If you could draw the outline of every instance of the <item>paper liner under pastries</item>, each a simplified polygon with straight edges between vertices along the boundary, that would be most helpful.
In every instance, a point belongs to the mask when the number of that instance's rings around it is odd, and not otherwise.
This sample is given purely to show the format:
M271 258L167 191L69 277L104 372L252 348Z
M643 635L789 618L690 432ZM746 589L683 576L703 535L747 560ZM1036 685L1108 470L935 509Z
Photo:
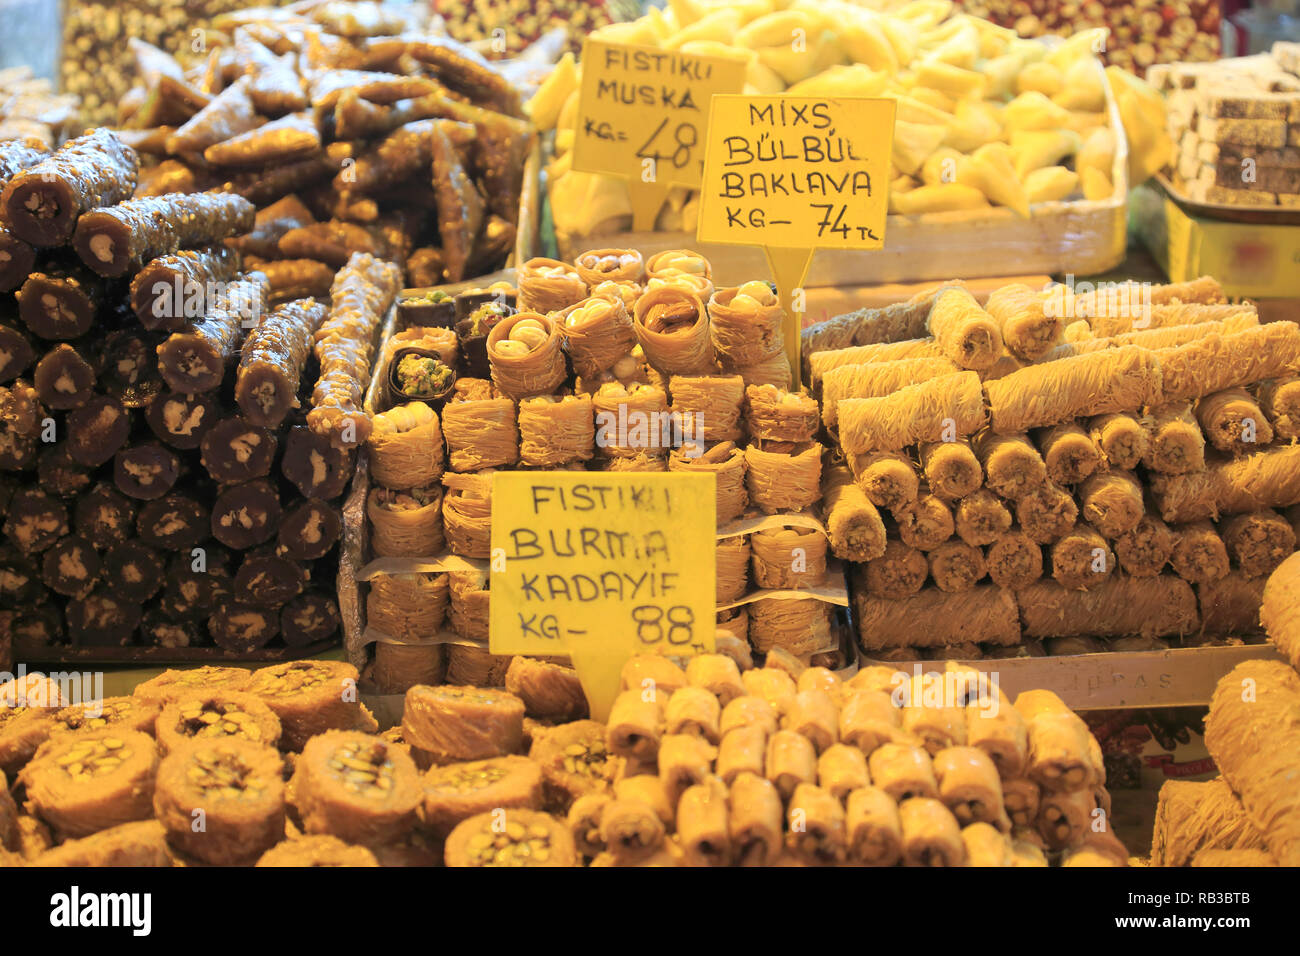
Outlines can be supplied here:
M930 647L966 642L1008 645L1017 643L1021 637L1016 594L991 585L981 585L960 593L947 593L934 588L924 588L912 596L899 600L884 599L861 593L854 595L855 620L862 648L869 654L876 650L901 646Z
M716 370L709 334L709 319L703 300L692 293L673 288L647 289L635 305L634 315L634 331L649 364L665 376L680 375L708 375ZM686 324L677 332L663 332L659 327L666 317L685 317Z
M602 297L590 297L556 314L555 319L577 375L587 378L596 378L613 369L620 360L629 355L636 344L636 338L631 317L622 300Z
M493 382L502 393L515 401L534 396L551 394L566 378L569 372L561 346L562 340L557 323L543 313L522 311L501 319L488 333L487 352ZM547 332L546 339L526 354L519 356L502 354L500 345L509 338L514 327L524 321L539 322Z
M1282 866L1300 865L1300 789L1294 785L1300 768L1300 676L1286 664L1270 661L1245 661L1222 678L1215 688L1205 726L1205 743L1223 777L1239 797L1250 821L1261 833L1268 848Z
M714 292L707 302L710 321L710 337L714 348L720 359L735 367L753 366L784 349L784 326L786 315L779 303L748 310L733 308L732 303L738 292L739 288L726 288Z
M841 465L827 470L823 476L823 513L832 552L839 558L857 563L864 563L884 555L886 546L886 530L879 512L863 490L855 483L849 470Z
M840 442L847 454L858 454L873 451L898 451L908 446L924 442L936 442L971 436L983 426L987 418L980 381L973 372L959 372L904 387L886 397L841 400L838 410Z
M1150 865L1158 867L1188 866L1198 854L1206 850L1266 850L1264 839L1251 823L1239 800L1222 777L1203 782L1168 779L1160 788L1155 816Z
M557 260L538 257L529 260L520 267L517 281L520 310L539 312L545 314L559 311L587 297L587 285L575 269Z

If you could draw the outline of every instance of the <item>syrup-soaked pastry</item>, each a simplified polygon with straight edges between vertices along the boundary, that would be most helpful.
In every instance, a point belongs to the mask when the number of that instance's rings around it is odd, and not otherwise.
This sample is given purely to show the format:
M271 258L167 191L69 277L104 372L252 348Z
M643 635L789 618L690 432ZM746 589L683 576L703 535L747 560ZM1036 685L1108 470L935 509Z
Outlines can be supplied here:
M276 637L279 631L279 608L261 607L236 601L232 598L227 598L218 605L208 618L207 625L209 634L216 645L232 653L240 654L252 652L266 646Z
M104 549L128 538L134 526L135 509L133 502L108 484L100 483L76 501L74 520L75 532L89 541L95 548Z
M424 118L401 125L357 157L355 164L346 168L335 177L332 187L340 193L370 193L392 184L407 181L421 171L428 172L434 159L433 133L438 127L438 120Z
M9 504L3 528L4 534L22 553L31 554L45 550L68 532L68 518L66 506L58 499L39 489L25 488L14 494Z
M314 259L301 259L295 258L260 262L257 270L266 276L270 286L270 298L276 302L305 298L323 299L327 297L336 271L327 264Z
M297 751L313 736L329 729L353 729L363 722L363 713L355 688L360 675L352 665L337 661L311 660L289 662L262 668L256 671L245 689L263 700L280 718L283 730L282 748Z
M279 239L290 230L313 224L317 220L296 194L290 194L257 211L251 231L228 242L246 256L250 255L265 259L277 259L280 254L278 246Z
M364 847L351 845L334 837L326 835L314 835L285 840L269 850L256 862L255 867L287 867L292 868L315 867L379 867L379 862L372 851Z
M71 597L85 596L94 585L100 570L100 557L86 539L75 536L68 536L61 539L44 552L42 564L44 582L49 589L59 594Z
M189 320L205 314L210 305L216 302L216 290L229 284L238 273L240 261L238 252L224 245L216 244L169 254L153 259L136 274L130 284L130 305L145 329L176 331L182 329Z
M16 323L6 318L0 318L0 383L10 382L29 369L35 361L37 352L30 335ZM3 249L0 247L0 268L3 262Z
M503 757L433 768L424 775L422 782L424 791L423 813L425 824L437 835L445 835L464 819L497 808L541 809L543 802L543 779L541 766L534 761L518 755L508 755Z
M151 500L161 497L171 490L180 473L180 461L176 454L157 442L149 442L124 448L114 456L114 483L122 493L136 499Z
M19 238L39 247L61 245L70 238L80 215L93 208L112 205L129 198L135 189L139 166L138 156L109 130L98 128L68 142L54 153L10 178L0 197L0 217Z
M377 234L364 226L351 222L332 219L289 230L281 237L278 246L281 259L313 259L324 263L333 269L342 269L353 254L367 254L377 256L388 256L391 251Z
M566 823L547 813L521 808L494 809L465 819L454 828L447 839L444 852L445 865L449 867L569 867L578 865L578 857L572 834Z
M402 724L405 737L414 747L453 760L485 759L517 751L522 739L523 701L514 695L503 691L466 687L417 685L407 691Z
M196 668L184 669L168 669L161 674L138 685L132 695L147 700L160 701L165 704L194 694L228 690L235 691L245 689L251 678L251 672L245 668L204 665Z
M286 510L277 525L277 543L279 550L296 560L307 561L323 557L331 550L341 535L342 525L339 511L320 499L309 498L296 503Z
M88 489L93 481L91 470L71 459L67 444L57 444L52 446L47 446L38 454L37 469L37 478L41 487L62 498L74 498Z
M253 225L255 210L253 204L242 197L227 193L175 193L154 197L130 199L117 205L92 210L79 217L73 239L73 246L86 266L103 276L116 277L141 268L147 262L182 249L212 243L248 231Z
M416 824L424 797L419 773L410 755L400 746L377 736L348 730L331 730L310 739L296 762L290 792L305 833L329 833L352 842L384 844L404 838Z
M148 503L140 509L136 520L137 533L141 542L151 547L166 551L188 551L209 537L211 524L208 510L196 497L181 493L174 493Z
M272 282L261 272L250 272L220 293L201 316L192 318L157 347L158 367L168 386L178 393L186 394L211 391L220 386L228 366L237 361L241 344L247 331L255 327L266 313Z
M129 601L107 586L101 585L86 596L69 602L65 612L69 634L74 645L103 647L122 646L129 644L141 620L142 612L140 605Z
M156 395L163 391L164 384L157 368L155 336L144 332L125 328L113 331L105 338L102 353L97 356L96 370L101 389L117 398L128 408L146 408Z
M81 342L78 347L65 343L56 346L38 361L33 374L33 384L42 403L52 409L61 410L73 409L83 405L91 398L96 381L95 370L81 353L88 346Z
M104 577L113 594L133 603L142 603L154 595L162 587L165 568L164 562L156 550L132 538L113 546L104 554Z
M166 159L157 165L142 171L134 194L135 199L172 193L184 193L197 191L201 187L200 179L194 168L176 159ZM160 127L168 135L175 131L173 127Z
M273 549L262 549L245 555L233 580L232 595L236 601L258 606L278 607L302 592L305 582L304 571L301 564L289 558L278 556Z
M17 293L20 317L32 333L44 339L59 340L76 339L90 331L105 297L104 282L78 264L54 261L45 264L40 270L31 273Z
M156 771L158 760L153 738L144 732L115 728L57 736L20 773L19 781L26 789L28 807L62 839L81 837L127 822L146 819L151 815Z
M184 153L200 153L209 146L228 139L255 127L260 123L248 94L251 77L241 76L186 121L168 140L166 146L168 152L173 155Z
M201 462L213 479L222 484L242 482L267 476L271 470L277 447L277 438L272 431L252 424L240 417L236 416L221 420L205 433L200 442Z
M292 647L302 647L328 640L336 634L341 625L341 618L336 599L322 592L307 592L289 601L280 611L280 623L281 635L285 643Z
M265 206L291 193L299 192L336 174L350 160L354 158L355 149L352 143L336 142L330 144L321 155L265 167L261 169L236 173L222 188L241 195L258 206Z
M203 435L220 417L220 410L215 397L211 394L166 392L156 396L147 409L145 419L153 433L163 442L171 447L183 450L191 450L199 447Z
M30 244L20 239L10 231L0 221L0 292L9 292L21 286L33 270L37 259L37 250Z
M211 865L234 865L253 861L283 837L285 830L283 763L279 753L271 747L238 739L202 739L185 743L170 752L158 765L152 808L158 821L166 828L170 844L186 855ZM204 826L196 827L194 822L201 816Z
M50 843L47 848L29 858L30 865L44 868L59 867L170 867L175 865L174 853L167 843L163 826L155 820L149 819L112 826L79 839L70 839L55 847Z
M228 547L241 550L265 543L274 535L281 512L277 493L269 482L260 479L225 487L218 496L213 506L210 525L212 536Z
M434 188L437 196L439 234L441 238L448 282L457 282L465 277L473 246L484 224L485 200L463 167L457 151L439 124L431 132Z
M235 397L246 419L252 424L275 428L298 403L299 381L312 348L312 337L326 316L326 306L310 298L287 303L276 308L248 334L243 344L236 380Z
M317 121L309 111L286 115L206 148L203 154L204 161L216 166L263 166L271 163L292 161L319 152L321 145L321 133Z
M284 477L294 484L303 497L330 500L338 497L343 493L352 474L353 451L334 448L327 437L317 434L305 426L295 426L290 429L280 467Z
M96 467L112 459L127 442L131 429L130 413L117 398L106 395L95 395L79 408L70 411L65 419L66 439L63 443L73 461L90 468Z
M158 711L153 730L157 738L160 751L164 754L180 749L195 740L237 739L259 745L276 747L282 734L279 718L257 697L237 690L200 688L190 690L168 701L155 701Z
M139 631L142 645L172 649L198 646L206 642L207 634L196 621L174 620L159 605L148 609L143 614Z

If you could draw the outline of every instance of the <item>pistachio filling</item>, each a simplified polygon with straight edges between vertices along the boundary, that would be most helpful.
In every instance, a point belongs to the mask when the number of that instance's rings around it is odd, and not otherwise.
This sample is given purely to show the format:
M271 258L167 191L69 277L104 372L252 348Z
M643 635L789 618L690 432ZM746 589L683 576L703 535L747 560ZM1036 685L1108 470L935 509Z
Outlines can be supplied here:
M327 765L348 791L365 797L382 799L391 793L395 784L395 764L389 757L387 748L381 744L356 742L345 744L335 750Z
M450 769L440 774L436 780L429 782L428 789L466 793L484 789L496 783L507 776L507 769L500 767L491 766L472 769Z
M265 787L248 766L234 754L217 750L195 752L185 774L201 798L210 800L227 799L257 799L263 794Z
M104 737L96 739L81 741L57 758L55 764L76 781L83 782L115 772L133 753L120 738Z
M262 731L255 718L233 702L197 701L182 704L176 731L184 736L196 738L207 737L239 737L256 742L262 741Z
M525 866L532 862L543 863L549 860L551 855L551 835L549 829L541 824L526 825L516 822L507 823L504 832L497 832L490 824L468 839L468 849L471 865L500 867Z
M567 772L583 776L601 778L608 776L607 767L611 757L603 741L592 741L588 743L574 743L565 747L563 753L563 767Z
M295 662L276 672L266 670L258 671L248 689L258 695L280 697L294 695L306 689L324 684L330 677L330 671L315 667L309 662Z
M127 719L136 708L132 700L115 700L82 705L63 712L57 716L57 720L68 730L89 730L102 729L113 723ZM92 715L91 711L98 712Z

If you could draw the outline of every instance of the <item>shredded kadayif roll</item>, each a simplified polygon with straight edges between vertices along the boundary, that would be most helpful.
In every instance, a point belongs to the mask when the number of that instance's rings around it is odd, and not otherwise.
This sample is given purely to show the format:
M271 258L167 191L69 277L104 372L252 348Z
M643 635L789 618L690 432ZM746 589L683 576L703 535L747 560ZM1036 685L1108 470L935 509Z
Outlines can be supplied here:
M1162 571L1173 553L1177 539L1175 534L1155 513L1146 513L1134 528L1116 537L1114 541L1115 554L1121 568L1129 575L1135 577L1153 577Z
M1253 396L1243 388L1233 387L1204 397L1197 402L1196 417L1208 441L1218 450L1228 452L1250 452L1273 441L1273 429L1262 409Z
M449 467L454 471L466 472L515 463L519 455L515 405L510 399L501 395L488 381L480 379L460 379L455 383L453 395L442 411L442 427L447 446Z
M924 338L928 333L926 323L930 312L940 293L951 287L951 282L930 289L922 290L906 301L879 308L866 308L836 316L803 329L801 333L801 354L806 357L816 352L829 351L859 346Z
M966 497L976 491L983 484L984 478L979 462L969 442L964 440L946 440L922 444L918 450L923 472L932 492L939 497L950 501Z
M1265 848L1264 838L1251 823L1240 801L1222 777L1206 781L1166 780L1160 788L1156 810L1151 859L1151 866L1168 867L1188 866L1197 854L1205 850L1256 850Z
M1230 572L1230 562L1226 547L1213 524L1208 519L1173 528L1175 541L1170 557L1170 565L1178 576L1191 583L1202 584L1219 580Z
M1010 510L994 493L985 488L980 489L958 501L954 510L954 531L965 543L978 547L989 545L1011 528L1013 520Z
M922 588L929 575L929 566L926 554L896 539L889 539L881 555L868 561L865 565L854 569L855 579L854 593L865 593L882 599L897 600L911 596Z
M1017 595L1026 637L1067 637L1083 635L1121 635L1138 634L1159 637L1192 633L1199 626L1199 614L1195 596L1187 582L1169 574L1151 578L1134 578L1114 576L1099 586L1086 591L1070 591L1054 581L1039 581L1020 590Z
M1220 521L1219 530L1230 555L1238 569L1250 577L1261 577L1270 574L1281 562L1295 551L1296 535L1290 523L1272 509L1261 510L1232 516Z
M1262 597L1259 618L1267 632L1270 640L1296 667L1300 667L1300 560L1294 555L1282 563L1268 579Z
M1014 529L999 535L989 546L986 553L986 564L990 579L999 587L1016 590L1024 587L1041 578L1043 569L1042 547L1022 532Z
M1193 414L1191 405L1186 402L1175 402L1150 409L1142 421L1149 437L1147 451L1143 458L1143 464L1152 471L1167 474L1182 474L1202 471L1205 463L1205 443L1204 436Z
M775 294L766 282L750 281L739 287L715 291L708 301L711 341L720 358L734 367L753 366L783 349L783 342L785 314Z
M828 370L821 379L822 412L824 422L828 425L836 424L839 400L847 398L877 398L887 396L902 388L958 371L957 366L945 357L922 357L844 366Z
M878 510L865 493L854 481L848 469L841 465L827 470L823 482L823 513L832 551L837 557L857 563L863 563L884 555L886 545L886 530Z
M823 583L826 575L827 537L814 529L788 527L763 529L750 536L751 560L756 586L766 589L792 589L817 587Z
M1294 322L1273 322L1231 334L1207 336L1174 348L1157 349L1156 354L1162 368L1164 401L1169 402L1200 397L1234 386L1244 385L1289 374L1300 369L1300 328Z
M991 293L985 305L986 311L999 326L1003 343L1010 353L1021 360L1034 361L1046 355L1060 339L1063 331L1063 319L1059 310L1045 309L1046 295L1023 284L1008 284Z
M1245 661L1219 680L1213 696L1205 726L1205 744L1228 785L1237 793L1251 823L1260 831L1270 851L1282 866L1300 866L1300 789L1295 786L1300 750L1300 678L1288 665L1273 661Z
M1150 446L1150 437L1140 420L1131 413L1112 413L1090 418L1086 424L1091 438L1101 450L1107 464L1111 467L1131 471L1147 456Z
M558 313L557 323L577 375L588 378L595 378L608 371L614 370L620 361L629 355L636 344L636 337L629 312L622 299L592 296Z
M1093 475L1085 480L1077 489L1081 516L1107 538L1114 539L1136 527L1145 513L1142 484L1131 474L1119 471L1107 471Z
M424 402L411 402L374 416L371 435L368 441L370 474L376 482L388 488L402 489L429 485L442 475L444 457L443 437L436 413Z
M1026 367L997 380L985 383L993 431L1008 434L1065 423L1079 417L1134 410L1158 402L1161 395L1161 367L1155 353L1132 345Z
M663 375L706 375L716 370L709 334L709 316L700 296L674 288L650 288L638 299L634 312L634 329L649 364Z
M745 450L746 466L746 484L752 501L767 514L785 510L802 510L814 504L820 496L822 445L816 442L797 444L781 442L755 442Z
M520 462L525 465L547 468L590 459L594 449L594 412L591 398L585 395L547 396L523 399L519 404L518 421L520 440Z
M1259 633L1266 586L1272 577L1249 577L1239 570L1234 570L1215 581L1198 584L1196 588L1202 624L1201 634L1210 637L1229 637L1238 638Z
M810 396L788 391L773 385L748 385L745 391L745 405L744 420L751 438L777 441L798 442L810 441L819 428L818 402Z
M850 365L880 363L912 358L942 358L946 357L933 338L915 338L895 342L877 343L811 354L808 359L810 379L815 388L819 385L823 376L832 369Z
M1290 375L1261 383L1258 390L1258 400L1269 420L1277 437L1282 440L1290 441L1300 436L1300 376Z
M673 472L696 472L713 473L716 477L716 524L721 526L739 517L744 511L748 503L745 481L746 463L745 452L729 440L716 445L701 454L689 455L686 448L674 450L668 457L668 471Z
M991 367L1004 352L1000 324L985 311L964 288L951 288L940 294L931 311L927 323L929 331L943 355L964 369L977 370Z
M987 429L973 440L972 445L985 474L988 487L1001 496L1013 500L1018 500L1043 484L1046 479L1046 466L1040 452L1024 433L1001 435Z
M1081 427L1072 422L1037 431L1035 436L1041 450L1049 478L1059 484L1072 485L1082 481L1102 466L1103 458L1101 450Z
M681 417L681 427L685 435L704 442L735 441L740 437L741 408L745 395L745 383L739 375L726 376L674 376L668 381L673 411Z
M907 456L897 452L873 452L862 455L848 455L848 461L856 482L870 501L879 508L885 508L896 512L918 497L920 481L913 463Z
M930 647L966 642L1008 645L1018 643L1021 635L1015 593L990 585L981 585L961 592L949 593L928 587L902 600L882 599L868 593L855 595L855 619L862 647L866 650L903 646Z
M972 372L960 372L905 387L887 397L841 400L838 411L841 444L847 453L854 454L880 450L895 451L917 443L943 441L972 435L985 424L986 414L979 377Z
M1300 501L1300 446L1273 446L1243 458L1209 463L1204 471L1188 474L1154 476L1151 483L1154 500L1164 519L1169 522L1191 522L1224 514L1242 513L1265 507L1284 507Z

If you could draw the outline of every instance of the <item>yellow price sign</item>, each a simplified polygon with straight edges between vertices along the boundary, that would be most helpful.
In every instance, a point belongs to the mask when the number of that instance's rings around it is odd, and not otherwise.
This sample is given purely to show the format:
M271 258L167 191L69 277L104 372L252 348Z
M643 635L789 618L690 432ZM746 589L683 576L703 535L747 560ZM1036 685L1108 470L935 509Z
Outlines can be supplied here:
M490 592L490 650L495 654L570 655L595 717L603 720L619 690L620 670L628 658L638 653L661 653L685 656L713 651L715 627L715 476L706 474L539 472L499 472L493 475Z
M896 101L877 98L718 95L712 101L697 233L699 242L763 246L787 316L786 351L798 386L800 313L794 291L802 286L816 248L877 249L884 245Z
M573 169L627 178L633 206L635 230L652 230L658 211L672 186L700 187L710 99L717 93L738 93L744 86L745 64L737 59L607 42L588 38L584 43L581 86L573 150Z

